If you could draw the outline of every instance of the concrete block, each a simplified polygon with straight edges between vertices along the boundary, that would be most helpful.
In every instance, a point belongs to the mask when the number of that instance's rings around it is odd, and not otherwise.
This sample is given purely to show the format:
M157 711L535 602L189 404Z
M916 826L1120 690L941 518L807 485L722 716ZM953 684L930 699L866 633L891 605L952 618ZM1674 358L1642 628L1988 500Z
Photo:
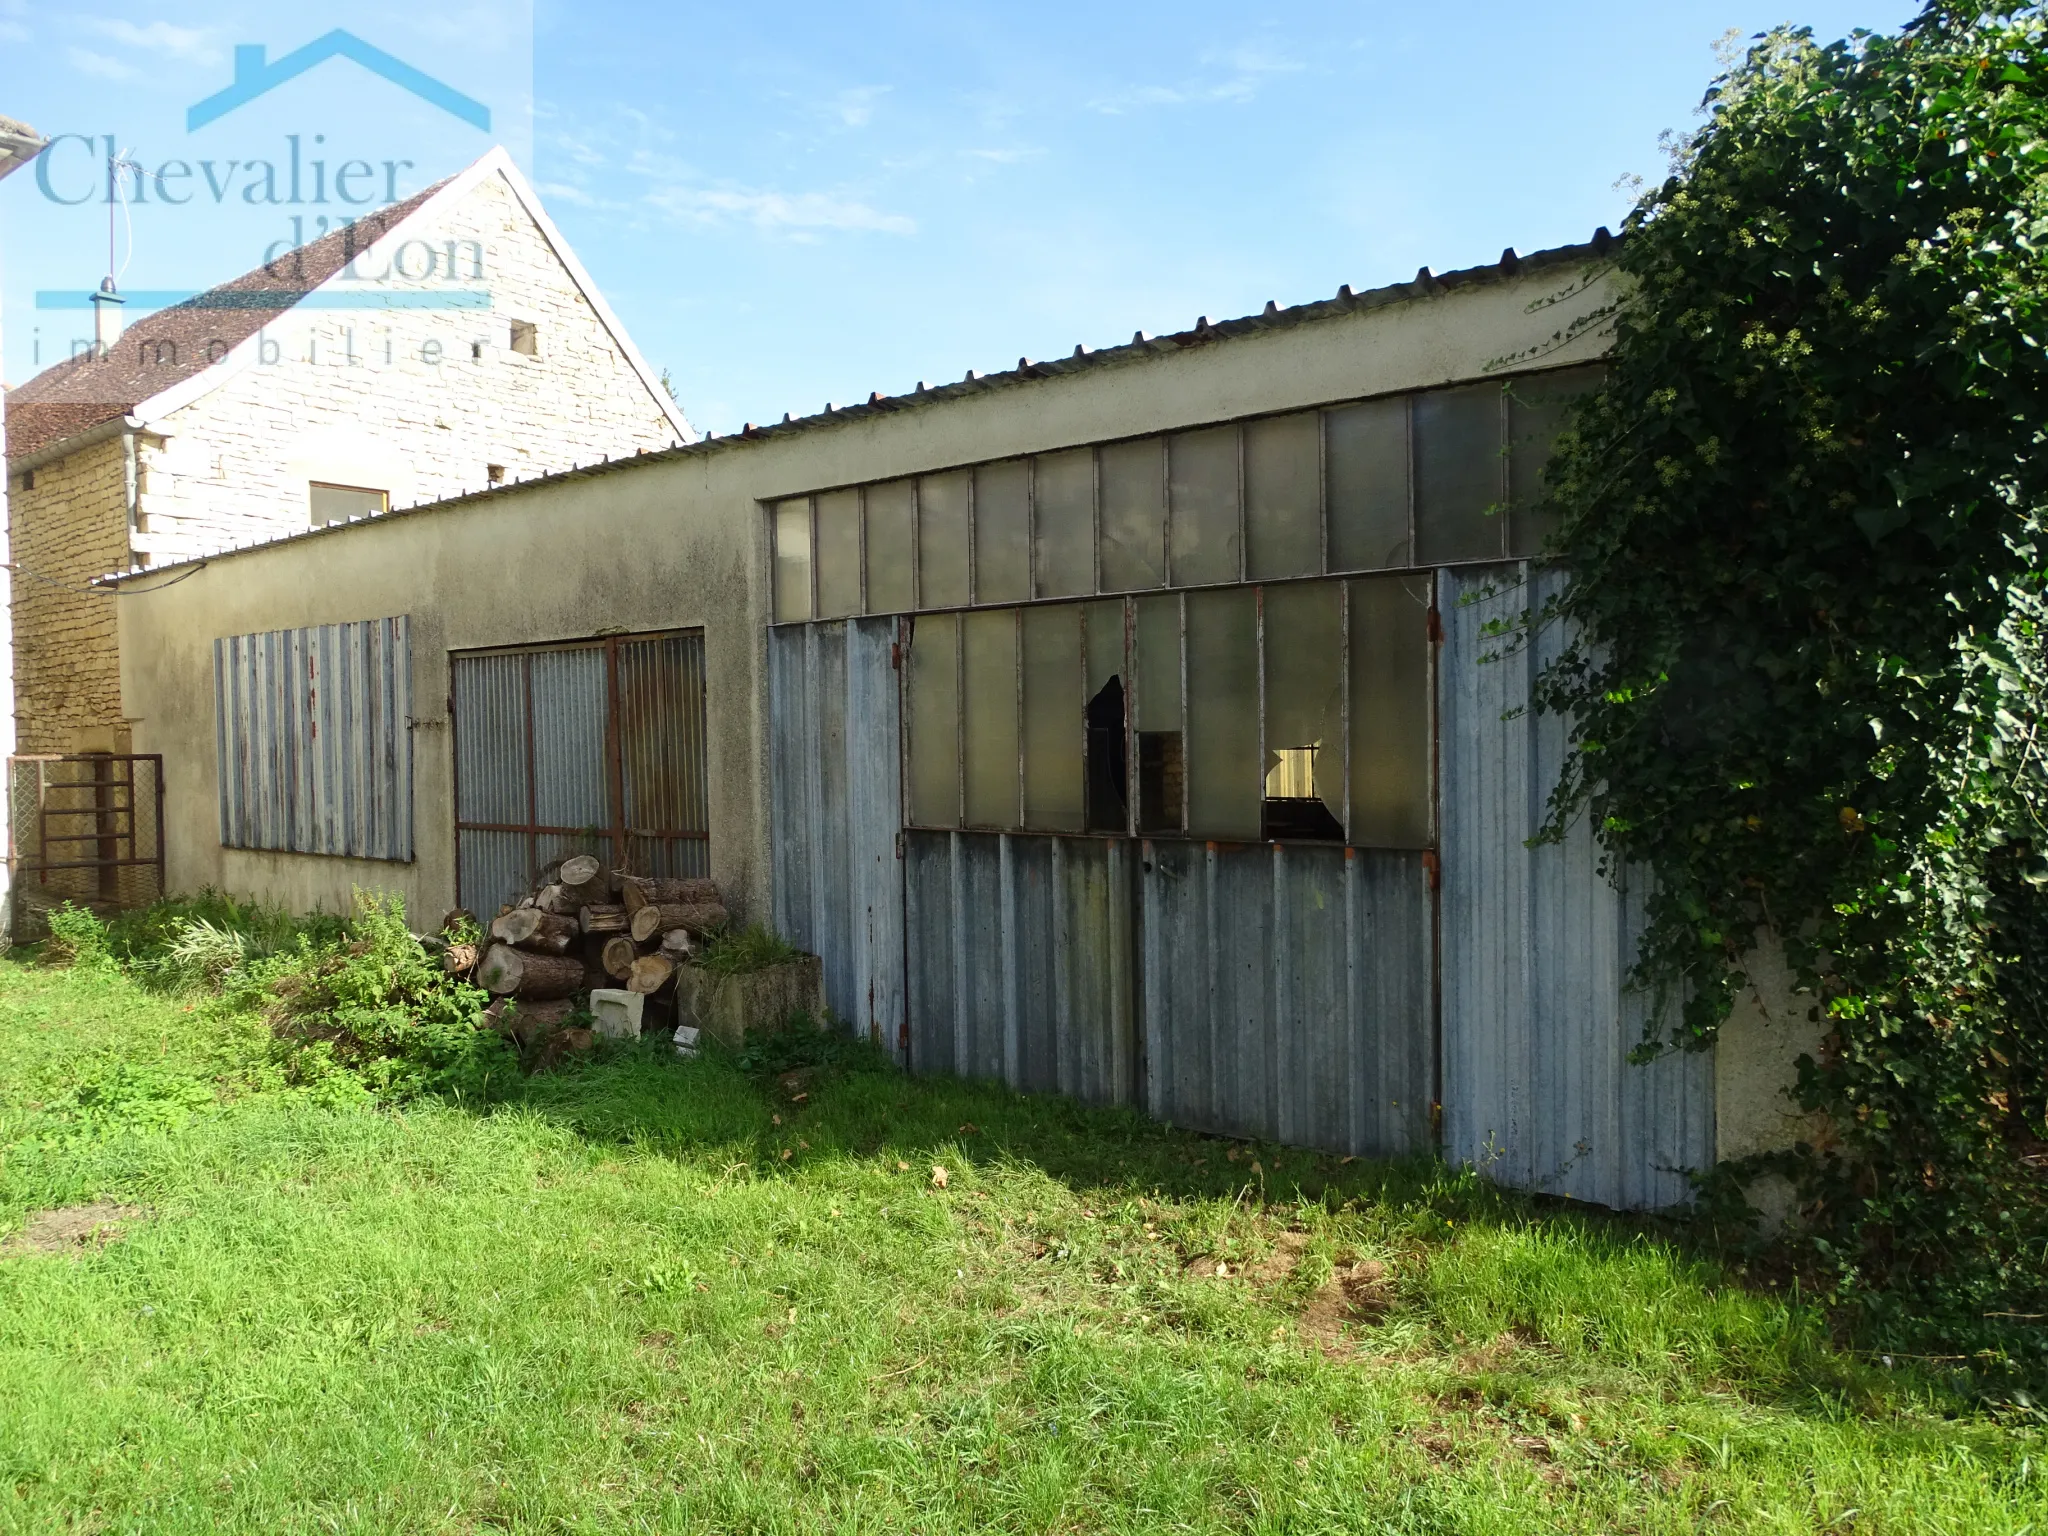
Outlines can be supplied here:
M674 1050L679 1058L692 1059L698 1055L701 1035L700 1029L687 1025L679 1025L674 1032L673 1037Z
M593 989L590 995L590 1009L593 1016L596 1033L605 1038L617 1040L634 1040L639 1038L642 1029L645 995L621 989Z

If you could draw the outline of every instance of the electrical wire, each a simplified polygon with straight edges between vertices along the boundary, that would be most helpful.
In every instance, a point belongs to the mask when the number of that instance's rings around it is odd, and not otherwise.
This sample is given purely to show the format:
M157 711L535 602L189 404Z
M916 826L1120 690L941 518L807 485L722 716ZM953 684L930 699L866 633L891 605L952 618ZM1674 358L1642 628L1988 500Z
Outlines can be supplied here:
M152 587L134 588L123 586L78 585L63 581L14 563L0 563L0 568L13 574L26 576L58 590L80 595L147 595L164 590L196 575L207 567L208 561L202 558L194 567Z

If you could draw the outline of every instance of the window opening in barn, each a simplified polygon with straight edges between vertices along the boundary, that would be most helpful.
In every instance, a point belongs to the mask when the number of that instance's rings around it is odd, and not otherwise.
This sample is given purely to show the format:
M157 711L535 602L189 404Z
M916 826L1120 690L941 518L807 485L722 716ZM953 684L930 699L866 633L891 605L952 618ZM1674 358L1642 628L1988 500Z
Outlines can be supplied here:
M1166 585L1165 538L1165 444L1159 438L1103 445L1099 451L1100 481L1100 586L1106 592L1135 591Z
M318 526L381 514L388 510L388 494L386 490L314 481L309 483L309 504L311 525Z
M812 614L811 503L808 497L786 500L776 504L773 513L774 554L774 605L778 620L785 622L807 620Z
M1080 597L1095 592L1095 512L1096 474L1094 450L1085 449L1039 456L1034 462L1034 595L1040 598Z
M1343 735L1344 639L1343 587L1336 583L1315 582L1262 589L1265 720L1265 769L1261 817L1264 838L1343 841L1346 743Z
M1509 539L1511 555L1524 558L1540 554L1548 537L1556 531L1555 519L1543 505L1543 472L1574 401L1600 383L1605 371L1597 365L1513 378L1507 385L1509 409Z
M813 529L817 607L814 615L819 618L845 617L861 612L861 528L859 491L848 489L819 494L814 498Z
M1356 579L1348 583L1349 698L1350 740L1348 833L1355 845L1391 848L1429 847L1434 833L1431 809L1432 743L1429 618L1433 583L1427 575L1395 575Z
M916 531L916 482L909 479L867 486L864 496L867 611L874 613L906 612L918 606L915 593Z
M1178 586L1236 582L1242 579L1242 532L1239 511L1239 433L1234 425L1180 433L1170 438L1168 456L1170 581Z
M1018 602L1030 596L1029 537L1031 465L1029 460L1010 460L982 466L974 472L974 602L981 604Z
M1076 833L1085 830L1085 678L1083 662L1083 607L1064 605L1022 609L1022 643L1024 808L1021 824L1036 830Z
M1115 601L1088 603L1081 608L1085 664L1083 729L1085 826L1089 832L1122 833L1130 830L1127 690L1124 681L1126 640L1125 603Z
M1413 399L1417 562L1429 565L1504 558L1506 544L1504 435L1504 396L1501 384L1487 383L1421 393Z
M1324 412L1326 497L1328 512L1329 567L1334 571L1373 570L1412 564L1409 431L1410 401L1394 396Z
M1020 730L1018 688L1018 609L969 612L962 619L962 739L964 750L964 812L967 825L1008 830L1020 826Z
M522 356L535 357L538 351L538 330L535 322L514 319L510 323L510 347L513 352Z
M925 615L913 620L908 660L907 705L908 809L912 825L942 828L959 826L961 809L959 686L959 616L954 614Z
M1185 769L1188 829L1200 836L1247 843L1261 838L1260 691L1256 588L1234 587L1189 593L1185 605L1186 693Z
M1135 721L1137 753L1138 831L1176 834L1186 828L1183 714L1182 598L1176 596L1141 598L1134 603Z
M1323 569L1321 413L1308 412L1247 422L1244 428L1244 470L1248 575L1255 580L1318 575Z
M960 607L969 601L972 476L967 470L924 476L918 481L919 605L928 608Z

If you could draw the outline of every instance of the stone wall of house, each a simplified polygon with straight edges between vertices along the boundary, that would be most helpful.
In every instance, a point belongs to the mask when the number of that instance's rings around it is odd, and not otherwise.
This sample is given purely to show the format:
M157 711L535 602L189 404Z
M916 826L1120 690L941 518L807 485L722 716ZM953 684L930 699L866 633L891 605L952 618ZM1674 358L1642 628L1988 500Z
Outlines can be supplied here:
M11 476L15 559L26 573L14 583L19 752L40 753L112 748L122 725L113 598L64 590L134 563L162 564L306 530L312 481L384 491L397 508L486 488L496 466L507 481L675 443L673 425L503 177L492 173L458 199L422 210L395 252L379 248L260 336L245 363L239 355L219 368L219 384L135 437L135 518L130 528L124 443L117 437L33 470L33 489ZM146 348L154 345L145 316L116 345ZM513 321L533 326L533 354L513 350ZM337 290L355 296L348 308L320 305L322 295ZM391 292L420 307L378 307Z
M64 753L85 748L114 749L110 731L122 721L115 607L123 598L80 590L92 577L129 568L127 466L123 440L115 436L13 480L10 498L13 555L17 570L12 590L17 752L24 754Z

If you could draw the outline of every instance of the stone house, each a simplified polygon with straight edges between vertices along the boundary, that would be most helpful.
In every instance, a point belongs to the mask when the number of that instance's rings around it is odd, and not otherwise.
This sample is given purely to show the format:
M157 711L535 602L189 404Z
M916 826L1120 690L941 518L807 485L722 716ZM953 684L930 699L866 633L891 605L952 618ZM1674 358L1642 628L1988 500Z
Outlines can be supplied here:
M19 753L126 752L131 736L120 699L115 596L88 584L102 574L202 557L347 520L693 441L694 434L508 156L496 149L457 176L268 260L250 273L121 329L111 283L96 298L96 341L8 394L5 432L16 581L12 615Z

